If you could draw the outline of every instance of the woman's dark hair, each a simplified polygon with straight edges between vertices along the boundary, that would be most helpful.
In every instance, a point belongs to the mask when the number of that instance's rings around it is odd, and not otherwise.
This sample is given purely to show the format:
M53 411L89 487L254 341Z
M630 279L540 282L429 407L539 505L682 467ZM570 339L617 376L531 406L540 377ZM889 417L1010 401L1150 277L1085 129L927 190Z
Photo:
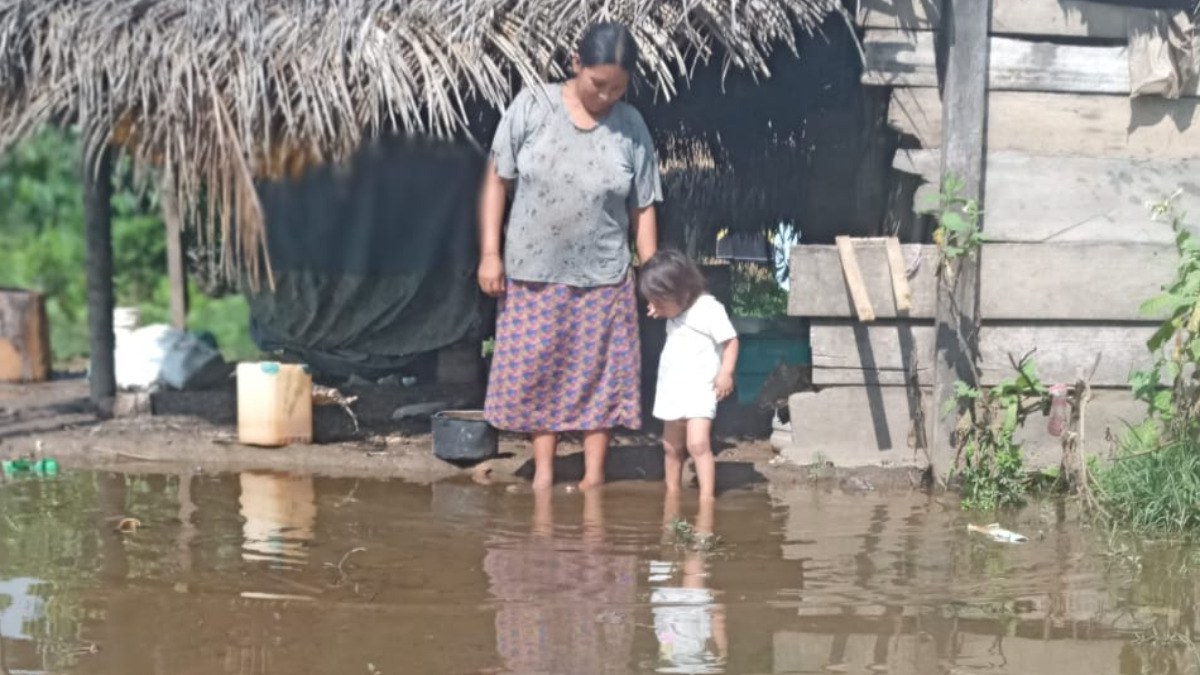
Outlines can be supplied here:
M604 22L591 25L580 41L578 48L578 55L581 66L590 67L605 65L617 65L630 73L635 72L639 55L638 45L630 31L622 23Z
M705 280L699 270L686 254L674 249L664 249L659 251L639 269L638 289L641 295L650 302L657 300L669 300L677 304L683 310L688 310L705 291Z

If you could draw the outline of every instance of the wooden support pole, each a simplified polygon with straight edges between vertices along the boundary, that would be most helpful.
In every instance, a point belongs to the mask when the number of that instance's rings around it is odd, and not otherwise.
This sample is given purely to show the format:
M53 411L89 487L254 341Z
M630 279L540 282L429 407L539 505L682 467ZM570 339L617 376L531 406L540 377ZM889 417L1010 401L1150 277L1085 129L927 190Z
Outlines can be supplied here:
M188 300L188 290L184 248L182 237L182 215L178 207L174 193L169 186L164 186L161 193L162 212L165 224L166 246L170 292L170 311L173 327L179 330L187 330Z
M960 199L977 201L982 209L986 150L987 93L989 66L989 29L992 0L946 0L940 37L945 45L945 76L943 90L943 138L941 179L954 178L961 186ZM963 256L949 271L943 270L937 282L936 323L933 406L929 416L933 421L929 442L930 461L936 479L943 480L954 467L956 456L954 432L957 413L955 383L961 380L972 384L978 346L978 294L979 262L976 256Z
M116 393L115 360L115 337L113 319L115 300L113 280L113 256L111 230L111 209L113 161L112 151L105 147L98 158L85 155L82 174L84 187L87 258L86 266L90 357L90 392L92 402L103 417L111 412Z

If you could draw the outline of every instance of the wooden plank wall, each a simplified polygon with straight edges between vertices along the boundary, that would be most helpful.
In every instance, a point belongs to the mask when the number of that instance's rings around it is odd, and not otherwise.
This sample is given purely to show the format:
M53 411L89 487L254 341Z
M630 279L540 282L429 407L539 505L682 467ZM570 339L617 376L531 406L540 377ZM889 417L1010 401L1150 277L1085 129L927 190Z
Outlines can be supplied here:
M984 230L989 240L981 252L979 341L983 384L993 384L1013 373L1009 360L1031 352L1044 380L1063 383L1095 368L1093 384L1106 393L1091 422L1116 429L1140 412L1128 392L1128 374L1149 361L1145 343L1155 324L1138 307L1172 277L1177 262L1170 228L1150 218L1149 205L1176 192L1183 211L1200 214L1200 85L1195 77L1184 85L1179 99L1130 95L1129 26L1146 24L1157 16L1150 10L1079 0L992 0ZM921 388L932 383L935 247L907 242L904 248L913 310L899 313L890 301L890 279L882 244L858 243L860 267L878 320L870 325L856 322L834 247L801 246L794 252L789 313L812 318L813 382L825 390L796 396L791 407L796 458L811 455L815 442L840 447L814 426L834 411L842 411L839 427L867 429L880 440L876 453L856 451L850 463L913 462L912 450L892 451L913 435L914 402L913 375ZM860 0L858 22L864 30L864 85L890 88L889 124L905 139L892 164L896 174L921 182L913 203L918 214L935 205L941 166L942 110L939 89L944 70L936 51L942 0ZM850 443L870 445L866 436Z

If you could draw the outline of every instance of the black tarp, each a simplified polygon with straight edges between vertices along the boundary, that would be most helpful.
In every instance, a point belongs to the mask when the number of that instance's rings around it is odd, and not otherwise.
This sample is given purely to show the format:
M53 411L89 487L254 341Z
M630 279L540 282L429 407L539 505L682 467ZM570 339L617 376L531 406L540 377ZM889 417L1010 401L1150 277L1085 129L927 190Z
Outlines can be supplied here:
M346 167L315 167L298 179L265 183L259 187L267 224L268 246L276 290L249 294L252 336L263 351L283 351L306 362L325 375L379 377L397 372L415 357L477 335L479 297L475 277L478 254L475 202L484 156L469 145L394 138L369 145Z

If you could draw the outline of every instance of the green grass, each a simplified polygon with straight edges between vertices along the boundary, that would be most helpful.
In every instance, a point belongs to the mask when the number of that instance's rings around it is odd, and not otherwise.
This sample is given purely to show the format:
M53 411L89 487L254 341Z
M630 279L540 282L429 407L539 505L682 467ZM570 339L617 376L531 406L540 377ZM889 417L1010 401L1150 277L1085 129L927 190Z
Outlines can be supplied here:
M1137 442L1131 443L1110 465L1098 468L1095 474L1097 493L1101 504L1115 524L1146 534L1172 535L1200 531L1200 440L1189 439L1170 443L1161 447L1147 446Z

